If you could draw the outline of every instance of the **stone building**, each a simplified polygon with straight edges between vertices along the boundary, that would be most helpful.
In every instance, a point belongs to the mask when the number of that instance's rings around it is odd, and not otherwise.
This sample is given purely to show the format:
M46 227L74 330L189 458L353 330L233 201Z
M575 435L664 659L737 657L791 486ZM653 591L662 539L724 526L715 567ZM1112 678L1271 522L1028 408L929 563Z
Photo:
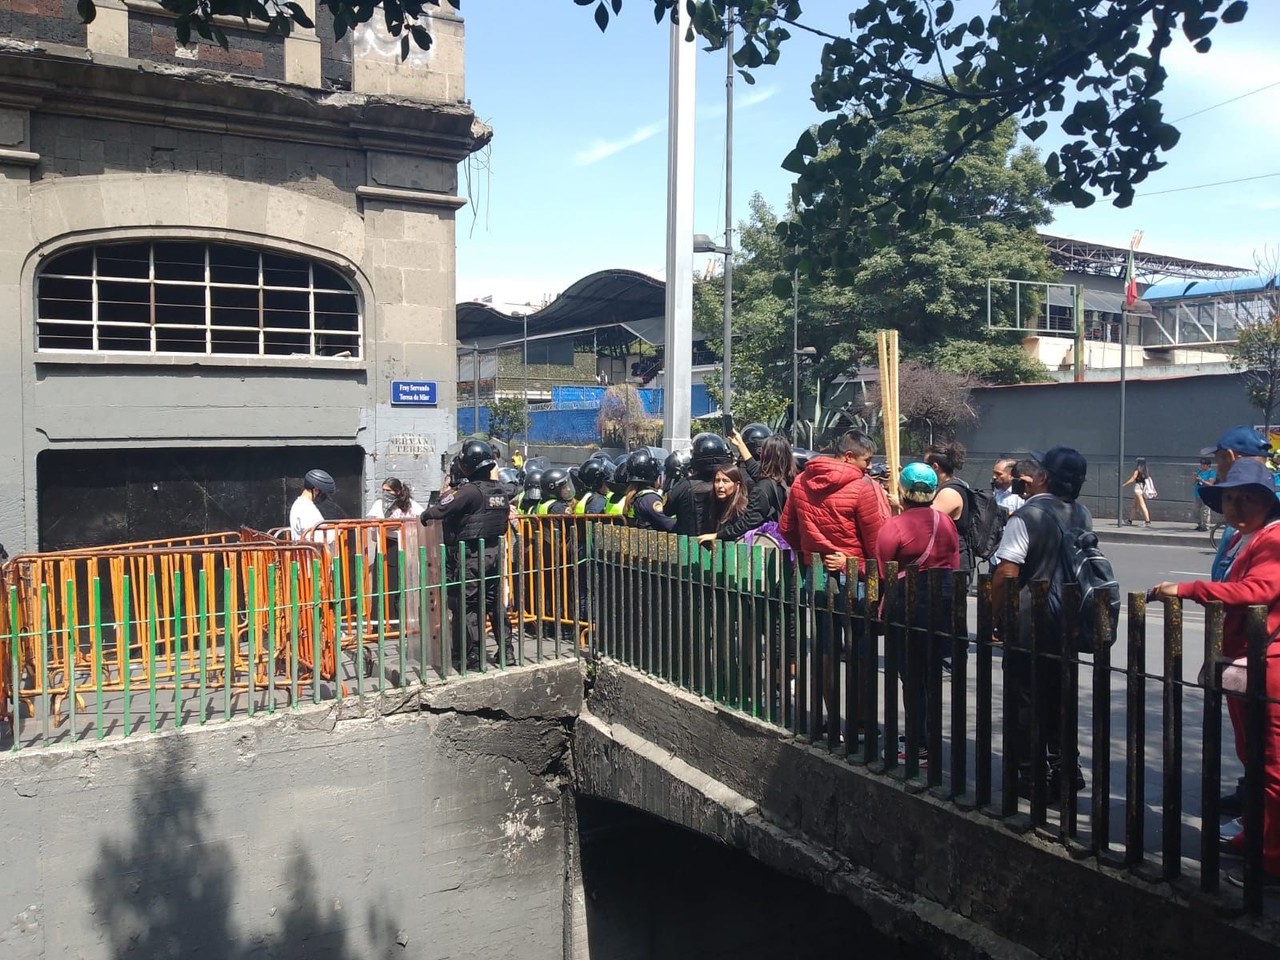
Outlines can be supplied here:
M177 46L171 17L149 0L99 0L97 19L87 27L77 19L75 0L6 0L0 7L0 443L0 536L11 552L141 539L253 525L282 525L303 471L321 466L338 478L340 504L357 516L386 475L397 475L424 491L440 484L440 454L455 436L455 222L459 163L490 138L463 95L463 21L450 11L433 17L434 46L400 62L399 45L370 25L338 42L320 14L316 29L276 38L237 20L224 23L230 51L201 41ZM435 397L422 389L392 397L394 381L435 382Z

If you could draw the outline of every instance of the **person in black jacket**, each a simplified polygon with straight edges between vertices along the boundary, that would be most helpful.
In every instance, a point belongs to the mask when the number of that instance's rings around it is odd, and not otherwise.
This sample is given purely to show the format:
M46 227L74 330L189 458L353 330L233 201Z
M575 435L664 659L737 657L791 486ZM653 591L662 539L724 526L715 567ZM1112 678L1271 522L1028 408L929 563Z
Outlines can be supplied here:
M457 458L459 469L469 482L423 511L421 523L441 522L446 549L446 576L449 583L446 601L453 623L465 622L467 670L479 669L484 651L484 634L480 616L482 590L486 617L491 621L496 642L505 652L508 663L513 662L515 655L507 630L505 611L501 605L501 547L507 527L509 512L508 488L496 479L496 457L488 442L473 440L466 443ZM453 666L461 670L461 651L453 650Z
M664 514L675 520L674 533L693 537L716 532L712 516L712 497L711 482L717 469L734 463L727 442L717 434L704 433L693 438L690 460L685 476L674 484L668 492L662 508Z
M748 531L753 530L770 521L776 522L780 519L790 485L796 474L794 461L789 443L783 437L768 437L758 449L759 457L739 464L736 470L740 477L745 503L741 510L730 510L730 517L719 499L714 502L722 507L715 511L716 521L715 532L704 534L700 539L740 540ZM752 464L756 470L756 482L750 485L744 471ZM716 473L712 486L726 471L722 469Z

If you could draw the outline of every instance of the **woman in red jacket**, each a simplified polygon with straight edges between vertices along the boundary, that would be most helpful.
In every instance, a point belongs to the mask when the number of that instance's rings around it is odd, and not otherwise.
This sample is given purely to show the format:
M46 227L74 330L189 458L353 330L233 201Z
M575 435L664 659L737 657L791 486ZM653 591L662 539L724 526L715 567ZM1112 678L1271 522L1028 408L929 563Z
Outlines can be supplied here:
M1229 566L1223 582L1161 583L1150 590L1149 598L1180 597L1200 602L1219 601L1225 604L1223 655L1228 662L1247 656L1247 610L1252 605L1267 606L1267 628L1272 641L1266 653L1266 694L1264 736L1264 773L1263 855L1267 886L1280 886L1280 646L1273 641L1280 633L1280 504L1277 500L1271 473L1259 461L1238 459L1222 482L1202 489L1202 499L1212 509L1221 511L1227 524L1237 530L1223 552ZM1238 696L1228 696L1228 709L1234 731L1237 753L1243 764L1249 731L1245 726L1245 702ZM1224 854L1243 853L1243 835L1224 846ZM1242 886L1242 873L1230 870L1226 874L1228 881Z

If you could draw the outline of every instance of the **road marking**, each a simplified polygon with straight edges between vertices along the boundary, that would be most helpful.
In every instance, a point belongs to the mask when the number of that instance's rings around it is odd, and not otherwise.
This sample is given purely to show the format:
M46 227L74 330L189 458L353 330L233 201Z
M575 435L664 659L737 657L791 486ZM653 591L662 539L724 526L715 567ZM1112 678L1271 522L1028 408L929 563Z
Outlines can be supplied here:
M1191 576L1194 577L1201 578L1205 575L1205 571L1180 571L1174 570L1169 572L1170 574L1177 575Z

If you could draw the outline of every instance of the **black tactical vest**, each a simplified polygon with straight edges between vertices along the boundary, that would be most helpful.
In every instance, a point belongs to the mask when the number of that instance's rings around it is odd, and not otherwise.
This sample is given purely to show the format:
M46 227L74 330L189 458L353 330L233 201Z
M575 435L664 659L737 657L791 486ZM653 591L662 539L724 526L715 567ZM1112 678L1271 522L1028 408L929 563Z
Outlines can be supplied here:
M451 546L465 540L470 547L472 541L485 540L486 547L496 547L506 530L509 512L507 492L503 484L492 480L480 480L472 483L481 496L480 507L464 516L455 531L446 530L445 543Z

